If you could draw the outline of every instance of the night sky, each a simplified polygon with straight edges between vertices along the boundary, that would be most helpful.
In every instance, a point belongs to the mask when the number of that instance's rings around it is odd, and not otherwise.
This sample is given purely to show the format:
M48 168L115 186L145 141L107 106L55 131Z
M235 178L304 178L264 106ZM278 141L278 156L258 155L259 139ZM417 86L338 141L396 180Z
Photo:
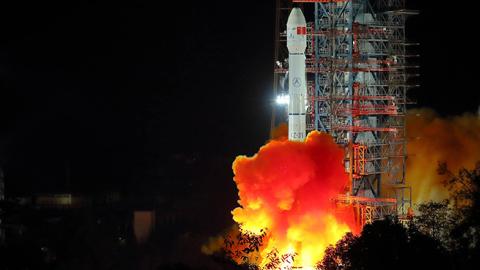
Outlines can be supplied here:
M2 26L0 49L0 120L0 159L6 176L7 188L12 193L116 190L151 189L184 169L173 164L177 159L187 164L199 160L204 161L192 169L190 177L206 177L207 172L214 180L201 182L207 192L221 193L224 187L232 200L235 192L229 166L236 154L252 154L268 139L272 98L272 69L275 1L256 1L136 1L132 2L60 1L38 2L13 1L0 5L0 22ZM421 88L412 90L410 97L417 102L417 107L432 107L444 116L477 111L480 100L477 78L478 52L475 40L476 18L473 9L454 7L411 0L410 7L421 10L421 15L410 19L408 35L413 42L420 42ZM182 187L176 187L178 194L186 191Z

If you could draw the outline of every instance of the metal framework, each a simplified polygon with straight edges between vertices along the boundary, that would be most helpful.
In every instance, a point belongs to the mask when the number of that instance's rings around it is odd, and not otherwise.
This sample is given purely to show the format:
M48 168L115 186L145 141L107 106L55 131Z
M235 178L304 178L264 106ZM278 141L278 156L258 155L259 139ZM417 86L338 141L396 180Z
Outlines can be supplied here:
M377 219L380 219L386 216L392 216L397 215L397 200L393 198L370 198L353 196L345 195L340 195L334 200L338 210L345 206L353 206L354 212L355 218L356 216L357 225L362 226L371 222Z
M411 189L406 185L405 176L406 142L405 121L407 106L407 90L415 85L410 84L411 71L418 67L409 65L407 51L409 45L406 41L405 32L405 22L407 17L416 13L405 9L405 0L293 0L294 3L309 3L314 6L305 5L305 16L312 15L313 22L308 24L307 77L309 81L308 88L307 129L323 131L332 135L338 144L345 147L345 168L350 177L350 189L348 193L339 197L338 202L358 204L360 210L359 219L365 222L394 213L400 217L405 216L411 204ZM274 89L278 92L281 79L285 78L288 68L283 54L276 54L275 81ZM284 32L277 27L279 37L284 37ZM392 212L392 199L396 209ZM276 47L282 45L276 42Z

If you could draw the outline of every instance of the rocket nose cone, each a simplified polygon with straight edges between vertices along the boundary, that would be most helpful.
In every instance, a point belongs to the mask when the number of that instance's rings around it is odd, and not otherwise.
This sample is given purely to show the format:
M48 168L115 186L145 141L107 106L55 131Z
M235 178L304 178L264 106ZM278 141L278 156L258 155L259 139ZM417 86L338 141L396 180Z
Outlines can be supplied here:
M288 18L287 25L306 25L306 21L302 11L300 8L293 8Z

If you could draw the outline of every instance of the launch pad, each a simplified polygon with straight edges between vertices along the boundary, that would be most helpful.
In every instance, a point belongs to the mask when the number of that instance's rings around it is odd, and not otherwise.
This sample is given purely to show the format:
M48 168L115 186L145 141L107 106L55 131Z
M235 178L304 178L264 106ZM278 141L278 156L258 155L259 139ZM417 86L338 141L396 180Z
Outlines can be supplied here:
M347 192L336 199L337 204L355 205L359 222L364 224L391 214L406 219L408 210L411 206L411 190L405 180L406 146L405 117L407 110L407 90L417 86L414 82L417 75L418 66L410 64L417 55L410 53L411 49L415 44L406 42L405 23L408 17L417 12L405 9L405 0L297 0L291 1L277 0L275 54L274 96L290 94L294 79L298 77L299 64L292 60L291 52L287 51L288 35L287 19L290 15L294 3L300 7L307 21L305 35L307 45L305 50L306 104L305 108L306 132L317 130L330 134L338 144L345 149L345 169L350 179L350 186ZM272 128L286 119L284 110L278 111L273 110L272 117ZM294 123L295 129L300 125L289 116L289 124ZM293 100L298 100L296 95L289 100L291 109Z

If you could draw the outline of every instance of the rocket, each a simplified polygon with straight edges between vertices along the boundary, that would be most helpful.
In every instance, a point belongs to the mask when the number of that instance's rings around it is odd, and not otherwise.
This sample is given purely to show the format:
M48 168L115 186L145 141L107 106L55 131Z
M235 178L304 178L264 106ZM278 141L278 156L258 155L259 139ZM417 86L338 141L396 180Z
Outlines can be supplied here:
M304 141L306 134L306 97L307 93L306 80L306 62L305 52L307 44L306 43L306 20L300 8L293 8L289 16L287 23L287 46L289 53L289 68L288 72L289 82L289 95L288 118L288 138L292 141Z

